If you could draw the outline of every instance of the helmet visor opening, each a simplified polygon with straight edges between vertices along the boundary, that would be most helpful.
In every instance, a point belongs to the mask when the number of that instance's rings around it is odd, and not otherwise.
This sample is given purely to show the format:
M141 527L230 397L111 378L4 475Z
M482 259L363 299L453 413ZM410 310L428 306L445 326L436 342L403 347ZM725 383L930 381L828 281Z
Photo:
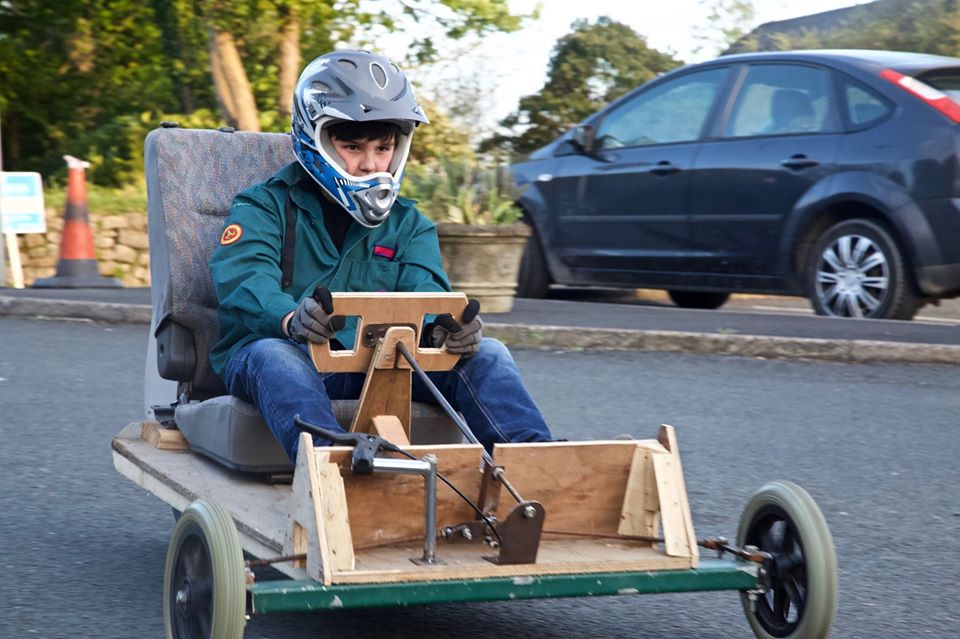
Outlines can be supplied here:
M360 122L328 118L320 121L317 126L314 142L317 150L323 157L343 178L356 181L368 181L375 178L384 177L399 181L409 153L412 135L404 133L402 128L398 124L390 121ZM346 164L334 146L333 137L341 141L393 140L394 144L394 152L386 172L378 172L362 175L351 174L347 170Z

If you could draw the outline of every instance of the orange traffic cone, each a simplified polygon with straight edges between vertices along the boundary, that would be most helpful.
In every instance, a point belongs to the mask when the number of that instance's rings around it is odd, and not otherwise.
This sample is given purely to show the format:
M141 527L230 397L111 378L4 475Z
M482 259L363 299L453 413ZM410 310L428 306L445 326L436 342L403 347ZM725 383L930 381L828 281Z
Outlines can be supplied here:
M95 256L93 237L89 224L85 175L85 169L89 167L89 163L70 156L63 156L68 165L67 202L65 212L60 251L55 277L36 280L32 286L36 288L84 288L89 287L110 288L123 286L118 280L100 276Z

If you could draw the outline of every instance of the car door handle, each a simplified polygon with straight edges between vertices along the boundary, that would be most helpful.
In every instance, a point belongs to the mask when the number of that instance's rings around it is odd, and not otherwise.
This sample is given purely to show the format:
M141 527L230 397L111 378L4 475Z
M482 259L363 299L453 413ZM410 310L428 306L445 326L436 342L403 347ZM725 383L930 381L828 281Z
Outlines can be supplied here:
M801 169L813 167L819 165L819 161L808 157L802 154L798 154L781 161L781 165L790 169Z
M649 171L652 173L659 176L665 176L678 172L682 169L669 161L660 161Z

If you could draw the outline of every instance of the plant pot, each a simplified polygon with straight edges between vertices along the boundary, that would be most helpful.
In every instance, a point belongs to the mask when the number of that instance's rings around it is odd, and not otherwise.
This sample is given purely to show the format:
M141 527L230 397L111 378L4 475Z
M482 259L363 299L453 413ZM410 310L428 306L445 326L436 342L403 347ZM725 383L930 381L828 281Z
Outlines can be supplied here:
M443 265L454 291L463 292L480 302L482 313L502 313L511 311L516 292L520 262L531 229L525 224L520 222L508 225L471 225L452 223L438 223L437 228Z

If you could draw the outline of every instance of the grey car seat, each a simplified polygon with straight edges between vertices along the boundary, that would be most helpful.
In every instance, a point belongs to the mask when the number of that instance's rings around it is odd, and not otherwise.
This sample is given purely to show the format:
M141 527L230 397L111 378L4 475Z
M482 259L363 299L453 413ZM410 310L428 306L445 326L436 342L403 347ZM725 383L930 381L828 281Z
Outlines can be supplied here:
M771 99L771 113L772 123L770 133L789 133L813 131L817 129L817 124L813 104L810 98L805 92L794 89L780 89L775 92Z
M145 144L145 167L148 201L148 227L151 261L152 324L147 364L147 393L155 376L176 382L175 389L152 394L154 399L168 393L169 402L151 408L157 419L179 428L192 449L234 470L272 474L291 472L291 462L254 407L231 396L210 366L208 354L219 338L217 308L208 263L235 193L266 179L295 159L288 135L217 130L189 130L167 125L148 134ZM411 441L458 442L461 437L443 412L435 406L416 404L412 409ZM357 401L334 402L335 413L342 424L349 424Z

